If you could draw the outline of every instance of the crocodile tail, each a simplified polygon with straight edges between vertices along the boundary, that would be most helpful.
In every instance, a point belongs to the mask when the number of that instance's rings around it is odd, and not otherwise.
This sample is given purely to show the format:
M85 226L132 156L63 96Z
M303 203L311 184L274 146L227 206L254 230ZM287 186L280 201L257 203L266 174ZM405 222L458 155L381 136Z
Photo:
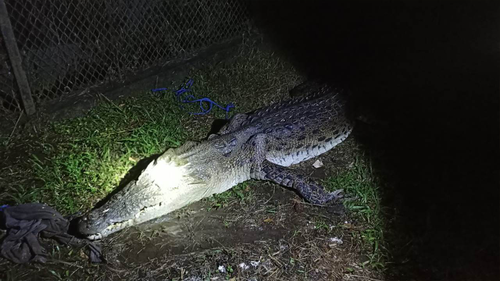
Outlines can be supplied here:
M346 101L345 97L346 95L344 89L333 87L327 83L323 83L316 81L306 81L290 91L295 92L300 92L301 97L296 97L291 99L274 104L252 112L252 115L255 116L263 117L274 112L290 107L301 104L311 101L316 101L324 99L332 99L332 102L338 105L343 106Z

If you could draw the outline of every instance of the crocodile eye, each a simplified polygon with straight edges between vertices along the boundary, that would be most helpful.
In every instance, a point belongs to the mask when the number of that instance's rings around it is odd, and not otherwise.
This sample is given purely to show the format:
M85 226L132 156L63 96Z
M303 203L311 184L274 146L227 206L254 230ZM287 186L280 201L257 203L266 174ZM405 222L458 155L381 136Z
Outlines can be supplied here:
M231 139L229 143L230 146L234 146L237 144L237 140L236 137L232 139Z
M226 147L227 146L223 143L219 142L215 143L214 142L214 147L217 149L222 149Z

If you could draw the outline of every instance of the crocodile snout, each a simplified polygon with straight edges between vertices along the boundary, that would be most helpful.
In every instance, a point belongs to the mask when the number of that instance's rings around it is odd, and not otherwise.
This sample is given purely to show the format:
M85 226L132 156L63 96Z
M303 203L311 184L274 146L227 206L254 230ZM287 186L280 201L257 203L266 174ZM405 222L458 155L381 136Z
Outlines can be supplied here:
M101 222L103 218L99 218L99 216L93 212L91 212L79 218L77 222L77 229L79 233L85 236L89 239L94 240L96 239L100 239L100 233L106 226Z

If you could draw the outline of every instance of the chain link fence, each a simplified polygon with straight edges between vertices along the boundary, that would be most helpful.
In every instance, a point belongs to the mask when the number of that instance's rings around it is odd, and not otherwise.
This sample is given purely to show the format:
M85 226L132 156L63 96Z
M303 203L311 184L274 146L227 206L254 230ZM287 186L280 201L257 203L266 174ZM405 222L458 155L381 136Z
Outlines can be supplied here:
M155 66L160 66L174 59L179 59L207 46L233 38L243 33L247 27L247 14L244 2L236 0L48 0L3 0L6 5L12 27L22 59L22 67L28 79L32 97L35 103L64 96L81 89L111 81L121 81L125 75L134 73ZM22 107L10 60L5 48L4 40L0 41L0 114L19 111Z

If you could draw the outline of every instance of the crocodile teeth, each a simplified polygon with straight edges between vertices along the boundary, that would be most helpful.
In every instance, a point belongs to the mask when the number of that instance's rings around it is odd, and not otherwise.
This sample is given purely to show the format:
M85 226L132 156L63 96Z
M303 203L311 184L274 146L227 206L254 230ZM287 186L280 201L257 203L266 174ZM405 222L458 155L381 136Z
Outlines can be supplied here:
M98 234L94 234L87 237L87 239L92 240L98 240L102 239L102 234L100 233L96 233Z

